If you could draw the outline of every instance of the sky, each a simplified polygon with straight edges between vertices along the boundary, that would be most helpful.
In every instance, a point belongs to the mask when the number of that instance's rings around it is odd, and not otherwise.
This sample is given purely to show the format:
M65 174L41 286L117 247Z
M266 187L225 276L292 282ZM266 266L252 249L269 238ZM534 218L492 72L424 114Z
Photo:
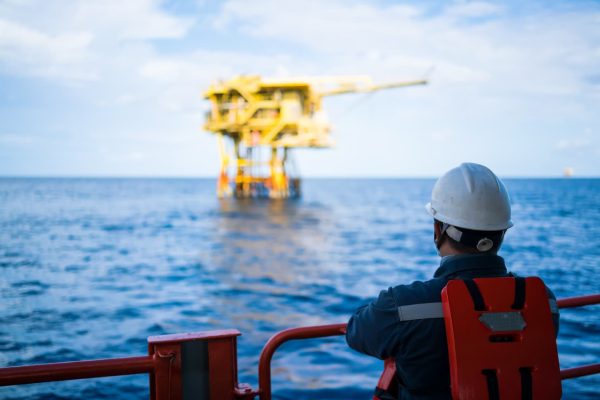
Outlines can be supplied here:
M429 85L364 94L331 97L324 100L336 146L332 149L298 151L295 159L302 175L312 177L435 177L464 161L483 163L503 177L560 177L567 166L578 177L600 176L600 1L507 1L499 2L435 1L265 0L189 1L129 0L82 1L64 0L0 0L0 176L104 176L215 177L219 167L216 138L202 129L207 103L201 96L211 82L241 74L256 74L271 78L305 76L370 75L375 83L429 77Z

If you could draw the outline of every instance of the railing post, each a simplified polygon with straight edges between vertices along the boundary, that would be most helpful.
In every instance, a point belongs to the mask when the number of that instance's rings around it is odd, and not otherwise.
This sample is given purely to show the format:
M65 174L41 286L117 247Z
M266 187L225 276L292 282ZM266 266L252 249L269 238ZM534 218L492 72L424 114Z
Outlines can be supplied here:
M151 398L159 400L182 400L182 380L181 376L182 358L182 353L181 344L177 343L156 343L149 349L155 361L155 369L154 374L150 376L151 388Z
M236 330L221 330L196 333L156 336L148 337L149 354L153 356L155 361L155 372L150 377L150 392L152 400L226 400L236 398L238 390L237 371L237 351L236 338L241 334Z
M271 362L274 352L285 342L290 340L318 338L342 335L346 334L346 323L340 324L332 324L328 325L303 327L287 329L279 332L274 335L268 340L260 354L258 375L259 381L259 390L260 400L271 400Z

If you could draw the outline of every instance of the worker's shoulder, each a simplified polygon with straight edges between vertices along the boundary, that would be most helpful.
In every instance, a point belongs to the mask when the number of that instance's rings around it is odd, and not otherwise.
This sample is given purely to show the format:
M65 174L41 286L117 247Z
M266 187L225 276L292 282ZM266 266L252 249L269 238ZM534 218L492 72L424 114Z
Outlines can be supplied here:
M439 302L441 298L441 292L447 282L445 279L439 278L434 278L426 281L415 281L409 284L396 286L388 289L387 294L394 298L395 302L398 306L425 303Z
M509 272L508 275L509 277L518 278L536 278L541 279L544 284L548 298L555 300L556 300L556 297L554 293L550 288L541 278L541 277L533 275L528 275L518 274L514 272Z

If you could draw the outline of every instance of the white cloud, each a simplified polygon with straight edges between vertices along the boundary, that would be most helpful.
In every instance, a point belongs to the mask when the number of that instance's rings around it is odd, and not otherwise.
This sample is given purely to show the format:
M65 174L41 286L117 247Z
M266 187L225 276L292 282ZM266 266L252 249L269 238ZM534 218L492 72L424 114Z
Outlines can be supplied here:
M289 76L289 72L285 66L291 64L291 59L284 55L277 55L273 56L240 51L215 51L199 50L190 52L183 56L156 56L149 59L139 66L138 73L146 84L160 86L160 96L156 101L167 110L174 111L183 111L196 110L207 105L202 103L202 95L210 83L219 79L227 79L242 73L269 76ZM300 71L308 65L304 62L298 61L294 67L294 71Z
M88 32L67 32L55 35L50 35L11 21L0 19L0 62L4 62L19 72L26 71L31 74L50 77L68 77L72 79L91 79L95 76L84 68L80 68L89 56L89 48L93 35Z
M575 150L585 148L591 144L590 140L578 138L571 138L559 140L556 144L556 149L561 150Z
M600 65L599 32L595 29L600 13L569 13L560 16L560 24L555 23L556 15L544 14L527 17L506 16L501 6L485 2L452 2L439 14L427 15L424 5L386 5L348 1L282 0L276 8L270 0L243 1L231 0L224 3L217 15L207 19L223 34L254 41L285 43L276 54L266 46L244 50L242 45L232 51L188 49L165 57L147 40L156 38L178 39L188 35L195 16L185 17L168 15L156 0L85 2L72 3L65 0L58 0L50 5L46 2L26 2L21 7L5 5L2 15L13 16L0 23L0 64L9 64L13 73L52 76L76 80L87 79L132 80L132 72L140 71L142 78L150 78L158 85L167 85L191 77L201 77L205 82L216 78L257 71L281 75L370 73L379 80L419 77L433 65L435 69L434 79L438 87L459 84L479 85L481 92L547 93L551 95L594 94L582 77L595 73ZM255 67L255 59L273 57L274 67ZM476 24L463 24L471 17L490 17ZM27 24L18 23L33 8L39 9L35 16L25 18ZM221 62L217 71L213 67L215 58ZM299 56L296 50L313 52Z
M7 145L28 145L34 142L33 136L14 134L0 134L0 144Z
M450 132L441 131L439 132L433 132L429 135L432 141L437 142L446 142L455 138L456 138L456 135Z
M339 1L300 1L282 0L276 8L267 0L248 2L237 0L230 0L223 7L216 24L223 30L238 30L252 37L282 41L314 52L313 61L328 69L330 73L366 72L385 78L419 74L432 65L436 65L435 80L438 85L489 82L483 89L505 92L542 93L554 95L580 94L585 84L581 76L598 71L600 60L597 44L600 39L600 32L597 28L600 12L552 14L548 13L520 16L510 15L494 4L482 2L461 2L451 4L439 14L427 16L424 5L383 6L370 3ZM476 23L466 23L471 17L490 17Z
M174 60L162 59L151 60L142 66L140 70L141 75L145 78L161 81L170 81L176 78L181 72L189 67L189 64Z
M96 30L110 33L119 39L166 39L181 38L187 33L193 22L191 18L174 17L159 9L159 2L152 0L106 0L102 1L80 2L75 6L73 24L80 27L91 26Z
M476 18L495 16L500 14L502 12L503 8L495 4L477 1L462 1L451 5L447 8L446 13L451 16L459 17Z
M354 174L362 166L353 161L346 138L352 139L366 161L386 150L392 160L400 150L407 158L384 173L395 174L407 165L428 175L445 168L449 157L506 162L508 173L523 174L522 168L500 156L508 152L522 154L522 159L540 154L539 147L562 157L570 154L553 151L586 147L584 140L562 136L569 120L597 127L598 121L592 111L600 97L600 86L592 79L600 68L600 11L591 9L579 10L576 6L560 13L540 7L535 13L511 13L512 6L480 2L453 2L432 13L425 3L391 4L384 2L293 0L229 0L200 10L197 14L182 16L169 13L158 0L118 0L73 2L69 0L37 1L0 1L0 71L4 74L42 77L61 83L78 83L77 96L106 113L123 113L121 120L109 118L115 132L152 132L139 138L123 137L121 156L138 152L146 157L137 164L152 167L151 154L160 154L166 143L188 148L197 136L212 140L209 135L199 134L204 106L201 94L211 80L252 73L269 77L370 74L375 82L419 78L433 65L432 85L391 94L381 93L333 121L340 147L306 169L309 173ZM329 111L349 105L341 99L325 103ZM116 146L101 134L96 141ZM561 125L560 132L549 132L553 125ZM80 140L84 134L75 131L72 136ZM380 137L389 140L381 147ZM89 120L85 129L96 125ZM172 135L175 125L180 135ZM539 170L553 170L546 165Z
M69 81L100 79L111 79L110 75L115 73L115 62L121 73L140 62L139 55L153 52L147 41L151 39L178 39L185 36L193 24L193 19L185 17L174 17L161 10L157 0L110 0L99 2L73 2L65 0L57 0L52 2L40 1L16 2L0 4L0 52L0 66L14 74L41 76Z
M125 158L130 161L140 161L144 159L145 158L144 154L140 152L134 151L135 152L128 153Z
M128 93L124 93L122 94L117 96L113 103L113 104L120 105L128 105L132 104L136 102L136 96L132 94Z

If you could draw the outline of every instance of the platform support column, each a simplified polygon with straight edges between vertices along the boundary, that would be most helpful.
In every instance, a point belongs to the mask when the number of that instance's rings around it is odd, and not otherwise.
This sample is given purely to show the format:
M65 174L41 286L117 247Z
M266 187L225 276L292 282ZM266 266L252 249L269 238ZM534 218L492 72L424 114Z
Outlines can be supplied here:
M274 147L272 150L270 165L271 183L272 186L269 195L272 198L288 198L288 185L286 173L284 167L284 160L280 159L278 153L278 149Z
M220 157L221 164L219 176L217 182L217 197L222 198L231 197L232 191L229 180L229 167L230 157L227 152L222 134L218 132L217 136L217 140Z

